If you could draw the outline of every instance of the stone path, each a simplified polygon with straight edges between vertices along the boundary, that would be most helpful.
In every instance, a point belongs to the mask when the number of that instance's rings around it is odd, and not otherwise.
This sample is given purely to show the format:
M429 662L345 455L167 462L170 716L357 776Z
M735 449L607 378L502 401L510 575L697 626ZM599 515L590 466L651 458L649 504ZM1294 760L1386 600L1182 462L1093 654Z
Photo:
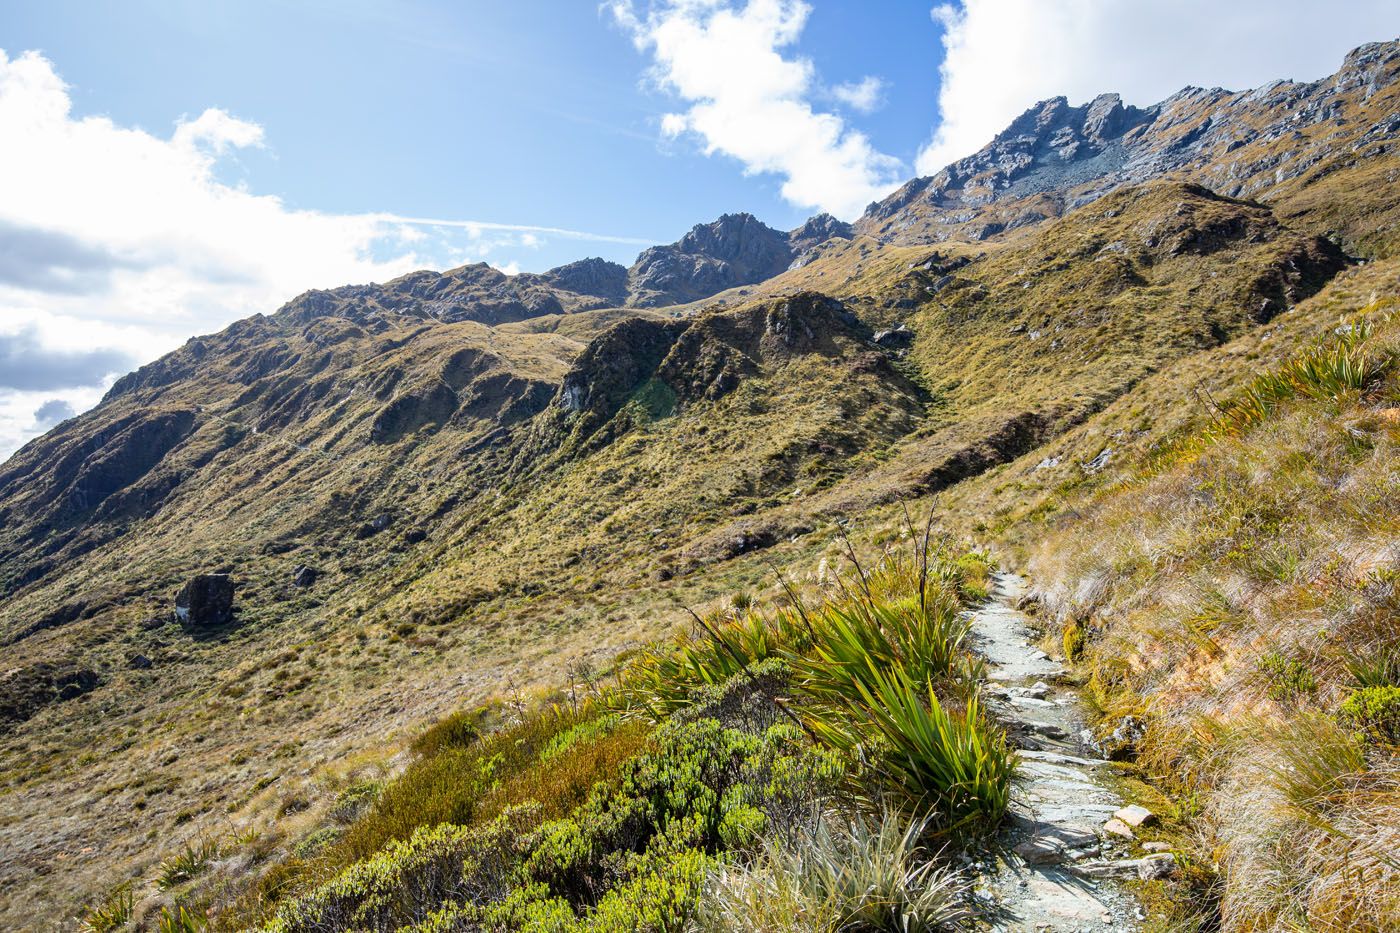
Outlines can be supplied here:
M1102 779L1108 763L1086 754L1077 739L1082 727L1075 690L1056 685L1065 671L1035 645L1026 615L1014 608L1025 582L1012 574L997 574L990 603L972 614L974 646L989 661L989 706L1007 724L1010 739L1019 750L1021 779L1013 794L1012 815L1003 841L1007 852L979 883L979 899L990 908L989 929L1005 931L1129 931L1138 929L1142 915L1137 901L1113 879L1162 869L1155 860L1169 857L1128 858L1129 843L1103 830L1124 803Z

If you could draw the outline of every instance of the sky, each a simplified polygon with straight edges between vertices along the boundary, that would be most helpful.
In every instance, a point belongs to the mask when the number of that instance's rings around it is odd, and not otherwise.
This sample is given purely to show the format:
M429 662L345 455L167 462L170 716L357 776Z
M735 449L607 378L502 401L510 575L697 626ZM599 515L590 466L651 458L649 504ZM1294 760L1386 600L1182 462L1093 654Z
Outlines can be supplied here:
M821 210L849 220L902 182L974 151L1035 101L1062 94L1077 103L1114 89L1132 103L1149 104L1188 84L1245 88L1277 78L1314 79L1334 71L1347 49L1400 34L1400 4L1382 0L956 0L172 0L0 0L0 459L58 422L93 405L115 377L197 335L276 307L305 289L384 280L411 270L486 261L508 272L537 271L596 254L628 265L645 245L669 241L724 212L749 211L776 228L791 228Z

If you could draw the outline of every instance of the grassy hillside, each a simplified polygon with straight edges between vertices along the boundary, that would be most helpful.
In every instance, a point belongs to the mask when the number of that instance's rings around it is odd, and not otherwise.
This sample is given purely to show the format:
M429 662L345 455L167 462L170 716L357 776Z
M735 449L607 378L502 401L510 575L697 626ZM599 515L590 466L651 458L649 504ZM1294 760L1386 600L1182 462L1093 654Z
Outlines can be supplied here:
M930 916L966 908L961 887L892 801L943 792L920 747L896 762L906 731L997 746L949 612L976 597L983 562L939 553L939 612L921 602L908 644L838 651L836 618L912 612L909 564L884 566L880 593L858 572L832 591L832 566L876 563L908 532L905 508L932 508L949 535L1030 570L1049 650L1069 655L1134 789L1161 796L1189 870L1148 892L1224 929L1383 929L1394 918L1391 574L1396 325L1395 199L1383 80L1376 95L1338 84L1343 137L1304 127L1292 162L1277 136L1208 154L1208 175L1121 185L980 241L896 246L865 235L834 236L781 275L680 308L620 309L537 276L510 287L481 269L310 294L188 345L118 382L103 403L24 448L0 470L0 921L65 925L123 881L109 907L182 923L180 911L291 930L403 924L598 927L614 914L702 917L734 930L743 911L817 896L796 864L805 846L849 862L870 846L904 868L879 883L941 878ZM195 573L228 572L237 584L233 623L204 627L176 619L173 596ZM997 819L943 794L931 836L962 846ZM735 824L672 798L696 779L742 802ZM1230 179L1267 203L1220 195L1228 152L1254 168ZM870 657L921 667L906 682L863 673ZM1171 140L1189 138L1195 113L1185 97ZM774 567L826 622L804 619Z

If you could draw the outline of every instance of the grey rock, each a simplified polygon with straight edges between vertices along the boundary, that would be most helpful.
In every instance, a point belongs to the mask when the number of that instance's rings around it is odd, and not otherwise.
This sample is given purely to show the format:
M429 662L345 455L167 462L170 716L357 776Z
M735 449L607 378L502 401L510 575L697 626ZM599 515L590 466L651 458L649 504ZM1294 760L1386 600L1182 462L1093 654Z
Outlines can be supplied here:
M887 349L902 349L908 347L914 339L914 333L901 323L895 328L875 333L873 339L876 344Z
M304 588L314 585L320 575L320 571L313 567L306 565L301 565L294 569L292 581L295 586Z
M1175 857L1169 853L1160 853L1146 856L1137 861L1136 868L1138 876L1143 880L1159 880L1169 877L1174 873L1176 866Z

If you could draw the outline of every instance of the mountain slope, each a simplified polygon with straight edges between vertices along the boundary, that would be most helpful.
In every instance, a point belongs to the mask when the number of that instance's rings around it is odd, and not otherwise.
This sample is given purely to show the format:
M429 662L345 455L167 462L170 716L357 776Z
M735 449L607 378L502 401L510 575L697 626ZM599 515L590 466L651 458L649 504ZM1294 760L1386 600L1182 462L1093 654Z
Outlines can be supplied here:
M1292 347L1327 327L1338 295L1351 288L1393 289L1394 212L1396 43L1357 50L1335 79L1241 94L1192 92L1139 112L1106 97L1083 109L1053 101L1019 120L984 152L876 207L853 228L820 216L788 234L731 214L623 267L589 259L537 275L507 276L480 265L310 293L182 348L120 380L99 406L30 443L0 469L0 741L5 752L0 814L0 915L22 924L32 903L71 906L115 877L148 875L157 853L230 825L267 827L326 804L320 787L396 750L406 729L464 704L557 684L633 650L689 619L680 608L765 584L768 562L809 570L834 555L833 520L884 528L901 502L940 493L950 526L1014 543L1060 496L1178 425L1193 384L1228 385L1243 373L1236 348ZM176 619L174 595L197 574L228 573L236 587L232 624Z

